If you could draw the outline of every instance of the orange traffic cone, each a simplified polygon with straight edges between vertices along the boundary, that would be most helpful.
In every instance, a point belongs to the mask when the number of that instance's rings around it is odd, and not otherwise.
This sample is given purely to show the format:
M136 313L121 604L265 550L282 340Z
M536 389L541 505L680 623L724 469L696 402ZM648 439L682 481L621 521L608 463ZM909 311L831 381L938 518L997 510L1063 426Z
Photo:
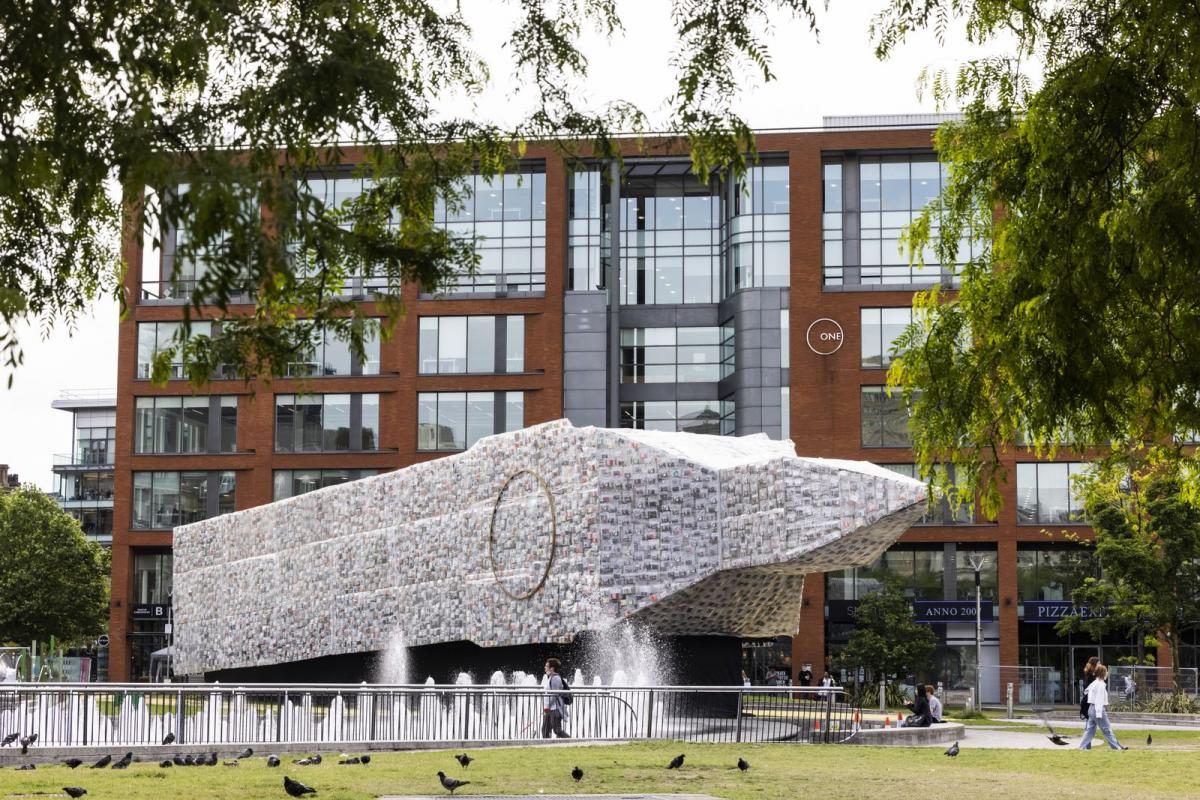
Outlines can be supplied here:
M884 724L884 728L890 728L890 716L885 716Z
M821 725L820 720L814 720L814 726L813 728L814 732L820 732L821 728Z

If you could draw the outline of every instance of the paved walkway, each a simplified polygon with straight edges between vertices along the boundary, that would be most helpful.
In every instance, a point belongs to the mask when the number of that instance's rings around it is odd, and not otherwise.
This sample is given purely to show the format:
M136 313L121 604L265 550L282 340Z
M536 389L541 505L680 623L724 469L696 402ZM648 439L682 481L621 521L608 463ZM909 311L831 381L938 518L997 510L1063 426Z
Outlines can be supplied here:
M1002 726L971 725L967 727L965 737L960 743L961 748L1026 749L1042 749L1067 750L1077 747L1082 735L1083 723L1053 721L1053 727L1069 742L1068 746L1056 745L1048 739L1049 731L1033 732L1008 729ZM1154 730L1179 731L1177 726L1152 726L1129 723L1113 723L1113 728L1119 742L1133 749L1147 749L1143 738L1122 737L1121 730ZM1102 736L1098 730L1092 745L1093 749L1108 749ZM1158 745L1157 749L1180 749L1179 745ZM923 745L931 747L945 747L942 745Z

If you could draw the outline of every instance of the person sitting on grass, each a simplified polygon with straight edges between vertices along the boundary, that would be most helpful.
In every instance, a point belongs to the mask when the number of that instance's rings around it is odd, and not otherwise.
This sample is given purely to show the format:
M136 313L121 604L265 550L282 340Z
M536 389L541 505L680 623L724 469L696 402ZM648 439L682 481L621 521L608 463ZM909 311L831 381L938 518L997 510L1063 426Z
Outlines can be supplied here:
M902 721L901 727L929 727L932 723L930 707L926 693L926 686L918 683L914 689L914 700L904 703L914 712Z

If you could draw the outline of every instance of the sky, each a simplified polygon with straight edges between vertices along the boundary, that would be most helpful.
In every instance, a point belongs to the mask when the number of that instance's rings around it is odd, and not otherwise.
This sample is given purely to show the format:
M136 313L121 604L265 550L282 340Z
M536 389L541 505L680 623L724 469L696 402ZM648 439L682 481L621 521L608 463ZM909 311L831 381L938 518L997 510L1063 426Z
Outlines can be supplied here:
M936 112L928 92L919 99L916 82L922 70L953 69L963 60L980 56L983 51L966 43L959 26L950 28L941 47L931 33L916 34L886 62L877 61L867 32L872 16L887 0L832 0L831 8L818 14L819 38L802 21L784 18L774 22L767 40L777 81L766 85L748 75L734 108L754 128L791 128L820 126L823 115ZM70 413L49 407L59 392L116 387L117 308L111 301L100 301L72 332L59 326L45 337L38 323L17 327L25 358L7 389L7 372L0 372L0 463L5 463L25 481L48 491L55 487L51 467L53 454L71 452ZM625 31L610 40L589 33L583 49L589 60L589 75L580 87L596 107L609 100L633 101L655 121L673 87L674 75L670 65L671 22L667 0L618 0ZM514 84L498 31L510 29L516 3L501 4L490 0L464 0L462 8L476 33L476 49L492 66L492 85L480 98L449 98L443 107L450 113L471 113L506 122L529 107L527 98L508 89Z

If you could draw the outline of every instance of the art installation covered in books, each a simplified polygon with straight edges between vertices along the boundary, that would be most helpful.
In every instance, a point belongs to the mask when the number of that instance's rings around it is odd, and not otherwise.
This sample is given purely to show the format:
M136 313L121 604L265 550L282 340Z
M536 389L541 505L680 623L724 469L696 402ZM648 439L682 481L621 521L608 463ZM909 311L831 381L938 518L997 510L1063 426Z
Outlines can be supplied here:
M441 680L459 670L530 669L540 672L540 662L622 622L643 625L681 650L675 681L740 685L739 638L790 635L798 628L804 575L870 563L925 511L925 484L869 463L798 457L789 441L574 426L561 420L485 438L463 453L178 528L174 536L174 608L176 672L229 680L361 680L397 631L402 631L418 670Z

